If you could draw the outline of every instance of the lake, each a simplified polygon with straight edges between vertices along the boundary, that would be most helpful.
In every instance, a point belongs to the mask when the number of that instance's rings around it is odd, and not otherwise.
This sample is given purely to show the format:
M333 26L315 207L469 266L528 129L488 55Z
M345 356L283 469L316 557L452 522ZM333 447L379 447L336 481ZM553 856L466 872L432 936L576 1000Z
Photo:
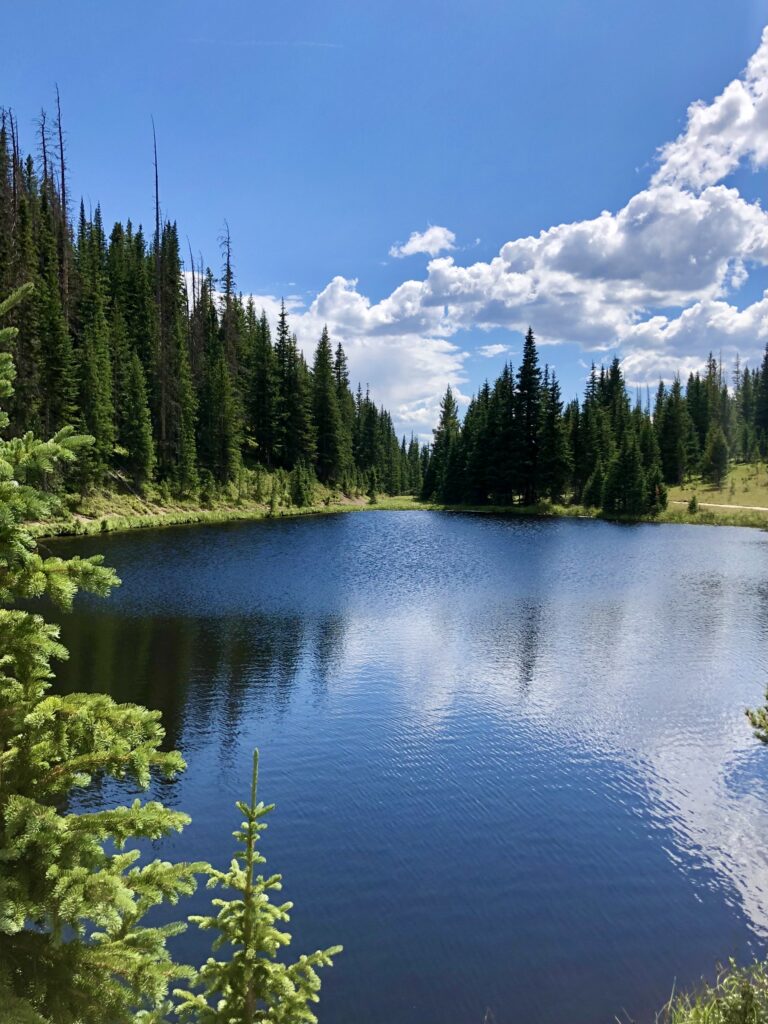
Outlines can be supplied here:
M442 513L381 512L148 531L45 543L60 554L103 552L124 581L108 600L81 597L62 625L71 660L59 668L58 688L96 690L162 710L170 744L182 750L190 768L177 782L155 785L153 793L194 818L184 835L155 846L164 856L229 863L239 816L233 801L247 796L252 748L262 751L260 797L278 804L262 845L270 869L284 873L284 897L294 900L294 953L342 942L346 950L324 977L319 1019L329 1024L480 1024L485 1019L501 1024L609 1024L615 1018L649 1021L673 989L713 974L718 961L762 955L768 938L768 751L753 739L743 708L761 702L768 675L768 538L763 532L725 528L611 524L599 521L510 519ZM180 958L205 959L210 939L193 928L175 946ZM91 800L126 799L122 786L104 786ZM211 896L203 889L185 908L200 913Z

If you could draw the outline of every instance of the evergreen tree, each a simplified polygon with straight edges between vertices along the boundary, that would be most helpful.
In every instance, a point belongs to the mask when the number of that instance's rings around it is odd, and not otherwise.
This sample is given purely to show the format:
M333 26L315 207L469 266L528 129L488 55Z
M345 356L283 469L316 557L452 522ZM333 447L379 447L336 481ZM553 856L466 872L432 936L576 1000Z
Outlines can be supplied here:
M137 353L141 362L149 394L156 394L158 390L156 375L159 368L159 310L155 304L155 290L153 286L154 264L151 255L147 253L145 240L141 228L134 233L129 220L126 231L123 273L123 309L130 349Z
M120 441L125 451L125 461L126 467L135 485L144 485L152 479L155 466L155 455L151 419L149 410L147 389L142 365L137 352L130 354L125 390L121 405L123 415Z
M460 497L458 472L459 468L459 448L460 428L458 416L458 408L450 385L441 403L439 423L434 432L434 438L428 471L425 475L422 495L427 501L436 498L441 501L454 502Z
M78 353L79 357L80 393L79 401L84 429L95 438L90 472L95 481L101 479L111 460L116 440L115 416L109 328L107 318L107 298L105 286L105 247L99 211L92 222L86 222L82 205L77 246L77 265L79 288L76 316L79 327Z
M275 456L280 465L287 469L292 469L300 459L312 463L315 456L315 441L312 417L312 398L309 372L304 359L298 349L296 338L290 331L284 302L282 302L277 329L275 347L276 377L275 426Z
M630 408L623 375L618 357L614 357L607 372L601 374L601 382L598 388L598 400L607 418L612 436L617 446L621 445L622 440L630 418Z
M688 463L688 441L692 426L682 391L680 379L676 376L669 392L666 396L659 435L659 443L664 481L669 484L678 485L683 483Z
M421 451L418 441L412 433L407 451L408 469L408 481L409 493L417 495L421 493L423 482Z
M740 379L740 384L735 396L737 408L737 416L739 444L742 459L747 462L754 461L757 448L757 439L755 425L755 398L756 390L753 375L746 367Z
M298 507L308 507L314 504L315 496L315 480L312 472L304 461L299 461L290 472L289 477L290 500L292 504Z
M201 430L200 453L202 463L219 483L225 484L235 480L241 465L239 427L236 411L236 399L223 347L219 348L210 354L206 372L205 397L201 410Z
M60 273L54 214L47 190L41 198L39 257L39 273L36 278L35 291L38 323L41 337L46 340L40 351L41 422L43 431L48 435L66 424L76 422L78 415L77 397L78 393L77 371L74 354L60 293Z
M182 282L177 230L175 225L167 223L162 231L157 262L159 306L158 311L159 324L156 368L153 377L155 384L154 403L157 459L160 478L171 482L183 493L193 492L198 483L195 432L197 411L186 340L187 307Z
M755 430L758 435L768 436L768 344L766 344L757 382L755 401Z
M577 420L578 434L573 450L574 458L573 479L575 498L590 506L599 507L602 490L603 468L612 458L615 446L615 440L612 436L608 425L607 417L601 406L598 393L598 380L594 364L592 364L584 398L582 411ZM584 493L590 481L591 485L588 502Z
M38 197L31 191L21 195L16 206L15 244L11 251L11 286L15 287L30 281L37 286L35 296L10 316L16 330L13 341L13 355L16 368L16 381L14 393L10 398L9 409L13 431L18 433L39 429L41 396L40 364L43 347L41 343L39 315L39 284L38 259L34 233L34 221Z
M258 867L267 862L258 849L259 834L268 826L263 820L275 807L257 801L258 754L254 754L250 802L237 802L237 808L245 820L233 835L240 845L227 871L211 870L209 886L219 885L236 894L234 899L213 899L216 915L192 917L202 929L217 932L212 951L227 948L226 960L209 959L199 972L197 984L203 992L178 991L182 1001L178 1009L181 1020L202 1024L254 1024L258 1021L270 1021L276 1024L316 1024L317 1019L310 1007L317 1002L321 981L316 969L332 964L342 947L336 946L301 957L293 963L286 964L276 958L280 949L289 945L292 937L280 927L289 921L292 902L272 903L272 893L281 890L281 876L257 874Z
M602 504L605 479L602 460L598 459L583 489L581 498L582 504L589 508L599 508Z
M483 504L487 502L492 488L491 479L493 467L491 462L492 448L490 441L491 394L489 383L485 382L475 398L470 402L465 417L461 436L462 446L462 500L471 504Z
M541 418L541 378L533 331L529 326L524 343L522 361L517 375L514 404L514 420L513 441L514 459L513 482L514 490L520 495L523 505L535 504L540 494L540 465L539 434Z
M274 442L273 448L275 459L279 465L290 468L288 432L288 424L290 400L291 346L292 340L284 300L281 300L281 308L277 324L274 350L275 362L274 427L273 426Z
M334 374L338 404L348 443L351 451L353 425L355 414L355 403L350 387L347 357L340 341L336 348L334 358Z
M604 478L602 501L603 511L610 515L644 515L649 509L649 490L643 469L641 452L633 431L626 430L619 451L610 464Z
M707 436L702 462L702 477L719 488L728 473L729 461L729 450L724 433L720 425L716 423L711 426Z
M220 326L213 295L213 281L210 273L202 287L201 296L195 312L200 324L203 350L200 389L198 398L197 449L200 463L220 485L228 483L236 479L241 463L240 452L241 448L240 427L241 420L225 347L224 333Z
M147 1020L159 1020L171 978L184 976L172 963L165 941L182 926L151 926L142 920L151 907L192 891L200 865L154 862L138 866L139 851L124 852L124 843L140 838L156 839L185 825L186 816L154 801L76 814L66 806L71 792L82 792L96 778L128 779L145 788L153 771L172 776L184 766L178 754L160 752L163 735L158 714L133 705L120 705L104 694L49 695L52 659L66 654L58 641L58 630L37 615L7 606L43 595L67 607L79 588L104 594L118 581L99 556L68 559L41 555L27 523L51 513L51 497L36 490L29 480L92 446L94 440L64 428L46 442L29 435L0 442L0 508L3 524L0 552L0 645L4 654L0 666L0 999L4 1008L13 1005L17 1020L54 1021L58 1024L129 1024L139 1007L151 1012ZM9 353L0 351L0 398L7 400L12 392L13 366ZM30 294L26 289L0 304L0 319ZM0 346L12 340L13 329L0 329ZM8 415L0 412L0 430L8 425Z
M516 478L517 440L515 428L515 392L514 379L511 367L507 364L503 369L493 388L490 398L488 413L488 429L490 444L490 465L487 477L488 493L493 496L493 500L500 504L510 503L515 498Z
M653 425L648 416L640 414L638 428L639 442L646 482L648 513L655 515L667 507L667 490L663 480L660 451L656 432Z
M253 438L255 457L266 466L273 465L275 448L276 388L276 374L275 355L271 341L270 329L266 314L262 309L260 318L256 321L255 312L251 303L247 311L248 334L251 339L251 358L249 382L245 399L247 428Z
M313 371L313 411L316 436L316 460L318 476L322 483L340 482L351 460L351 450L347 443L338 401L338 382L334 373L333 355L327 328L325 326L316 350Z
M559 384L554 373L550 376L546 371L547 384L543 394L542 421L539 440L540 460L540 482L541 493L556 502L563 498L571 471L571 462L566 425L562 415L562 404Z

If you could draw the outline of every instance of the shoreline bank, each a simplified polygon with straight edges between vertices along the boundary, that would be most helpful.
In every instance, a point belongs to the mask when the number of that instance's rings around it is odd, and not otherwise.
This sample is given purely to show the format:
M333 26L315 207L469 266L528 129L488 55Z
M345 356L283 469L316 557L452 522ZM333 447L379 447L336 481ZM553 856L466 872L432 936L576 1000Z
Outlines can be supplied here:
M693 525L733 526L768 529L768 511L744 506L701 505L698 513L689 513L684 503L671 502L670 507L657 517L604 517L596 510L574 505L563 506L544 503L534 506L452 505L421 501L411 496L380 497L375 504L366 499L321 503L303 507L285 507L272 514L269 506L252 501L214 503L210 506L181 502L168 505L146 502L143 508L137 508L136 500L125 501L122 495L103 497L103 509L93 514L75 511L69 517L36 523L32 528L36 537L43 538L90 536L109 533L187 525L218 524L332 514L359 511L444 511L458 513L493 515L505 517L558 518L587 518L627 524L654 523Z

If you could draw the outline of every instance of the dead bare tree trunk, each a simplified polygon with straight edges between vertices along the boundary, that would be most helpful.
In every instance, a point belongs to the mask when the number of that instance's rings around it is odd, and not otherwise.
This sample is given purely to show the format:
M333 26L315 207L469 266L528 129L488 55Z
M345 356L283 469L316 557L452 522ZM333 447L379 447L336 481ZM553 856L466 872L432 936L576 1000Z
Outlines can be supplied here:
M47 146L47 136L48 132L47 125L47 118L45 110L41 109L39 121L41 158L43 166L43 186L47 191L49 180L49 168Z
M61 202L59 241L59 261L60 283L62 302L65 319L69 325L69 282L68 271L69 249L69 227L64 136L62 122L60 96L58 85L56 85L56 97L57 115L56 122L58 139L60 180L60 204Z
M162 263L161 258L161 229L159 187L159 177L156 132L154 118L152 118L154 175L155 197L155 263L156 297L158 324L158 405L160 445L164 461L167 461L167 407L168 401L167 390L168 384L167 341L164 337L163 296L161 282Z

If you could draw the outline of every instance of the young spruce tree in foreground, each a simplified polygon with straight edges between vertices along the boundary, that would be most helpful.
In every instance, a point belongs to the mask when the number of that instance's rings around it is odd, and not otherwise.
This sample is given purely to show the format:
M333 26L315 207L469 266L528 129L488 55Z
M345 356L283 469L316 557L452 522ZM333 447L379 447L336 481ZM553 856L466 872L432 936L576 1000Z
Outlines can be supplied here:
M184 1000L178 1009L181 1020L198 1024L253 1024L257 1021L269 1021L275 1024L315 1024L317 1019L310 1006L317 1002L320 983L316 968L332 965L332 958L342 951L339 945L301 957L289 966L275 959L279 950L290 943L292 937L278 926L288 921L292 903L272 904L269 893L281 890L281 875L256 875L256 868L266 861L257 849L258 836L268 825L262 820L275 806L257 802L258 754L254 753L250 801L236 803L245 820L233 835L241 845L227 872L211 870L208 886L222 885L236 893L235 900L213 899L213 905L219 908L216 916L192 917L200 927L218 932L212 950L227 949L227 960L209 959L199 971L197 981L204 991L198 995L184 990L175 993Z

